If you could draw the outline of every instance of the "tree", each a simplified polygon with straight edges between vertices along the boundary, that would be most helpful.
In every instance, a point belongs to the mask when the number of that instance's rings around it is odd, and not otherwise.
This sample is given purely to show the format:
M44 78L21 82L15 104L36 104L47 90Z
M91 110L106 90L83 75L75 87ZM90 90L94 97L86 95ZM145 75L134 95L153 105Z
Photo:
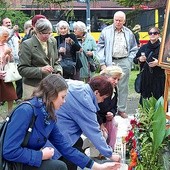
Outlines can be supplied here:
M0 20L3 20L1 19L6 17L10 18L14 26L16 24L18 25L20 29L20 30L18 31L23 32L23 26L25 22L26 21L30 19L27 15L20 11L17 11L11 10L8 8L9 6L5 1L1 0L0 1Z

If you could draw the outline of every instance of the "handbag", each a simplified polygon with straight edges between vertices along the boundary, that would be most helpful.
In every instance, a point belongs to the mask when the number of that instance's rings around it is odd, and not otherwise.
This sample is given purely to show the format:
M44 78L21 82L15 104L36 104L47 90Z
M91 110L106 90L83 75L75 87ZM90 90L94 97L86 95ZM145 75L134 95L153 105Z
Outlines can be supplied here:
M12 115L16 109L17 108L21 105L25 103L30 105L33 109L34 111L34 109L31 103L27 101L28 102L24 102L14 109L12 113L11 112L10 116L7 116L6 120L4 122L0 122L0 170L23 170L23 165L22 163L14 162L6 161L8 160L3 159L3 153L2 155L3 147L3 143L5 135L5 134L7 127L8 124L11 119ZM33 112L32 118L30 123L26 134L24 138L24 140L22 144L22 145L24 148L27 144L32 131L32 129L34 125L36 118L35 114Z
M142 72L144 71L145 65L149 62L146 62L143 67L141 71L140 70L139 75L138 73L134 83L134 88L137 93L141 93L141 89L142 77ZM153 51L151 51L148 56L147 59L149 59L153 53Z
M75 62L70 58L62 58L60 62L60 64L63 69L63 74L66 75L75 75L76 73L76 62Z
M13 62L9 62L4 66L4 70L6 73L4 80L4 82L11 82L16 81L22 79L22 78L18 71L17 67L17 63Z
M141 71L140 71L139 75L138 73L136 78L135 81L134 86L135 90L137 93L141 93L141 86L142 78L142 74L143 70Z
M83 49L83 53L86 57L89 64L89 68L91 72L97 72L95 71L99 72L100 70L100 64L96 56L93 56L93 58L87 56L85 51Z

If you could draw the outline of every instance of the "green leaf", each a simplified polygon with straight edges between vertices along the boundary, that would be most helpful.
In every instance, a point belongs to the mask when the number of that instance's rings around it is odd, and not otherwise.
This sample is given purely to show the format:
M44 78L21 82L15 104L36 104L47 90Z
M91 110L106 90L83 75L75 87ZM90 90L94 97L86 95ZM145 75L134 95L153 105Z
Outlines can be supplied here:
M156 103L156 108L157 106L155 113L154 111L153 122L153 153L156 153L158 148L161 144L165 136L166 126L166 115L164 111L164 109L161 103L160 102L159 100L157 105Z

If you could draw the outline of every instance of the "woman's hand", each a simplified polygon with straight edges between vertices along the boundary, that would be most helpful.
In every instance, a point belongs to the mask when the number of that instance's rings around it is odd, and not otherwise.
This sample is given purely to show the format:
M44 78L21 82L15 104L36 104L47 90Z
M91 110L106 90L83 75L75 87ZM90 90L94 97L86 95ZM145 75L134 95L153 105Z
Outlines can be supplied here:
M105 127L103 123L100 125L100 128L105 139L109 138L108 137L108 131Z
M106 120L111 121L113 118L114 117L112 112L107 112L106 119Z
M108 133L107 129L106 128L103 123L100 125L100 128L103 133L104 132Z
M52 73L54 70L52 66L48 65L47 65L43 67L41 67L41 71L44 73Z
M142 56L144 55L141 56L137 59L141 62L145 62L146 60L146 56Z
M64 47L60 47L59 49L59 53L64 53L62 54L66 53L66 49Z
M4 71L0 71L0 79L4 79L6 74L6 72Z
M94 162L94 163L91 169L94 170L118 170L119 167L120 169L121 164L120 163L112 162L108 162L101 164Z
M111 154L113 155L109 158L113 161L116 162L120 162L121 160L121 159L120 155L116 154Z
M93 56L93 52L91 51L87 51L86 54L87 56L92 57Z
M158 65L158 61L155 57L154 59L153 57L154 61L148 63L149 67L154 67Z
M54 149L51 147L46 147L42 149L42 151L43 155L42 160L46 160L51 159L54 154Z
M67 38L65 38L66 43L70 44L74 44L74 41L69 37Z

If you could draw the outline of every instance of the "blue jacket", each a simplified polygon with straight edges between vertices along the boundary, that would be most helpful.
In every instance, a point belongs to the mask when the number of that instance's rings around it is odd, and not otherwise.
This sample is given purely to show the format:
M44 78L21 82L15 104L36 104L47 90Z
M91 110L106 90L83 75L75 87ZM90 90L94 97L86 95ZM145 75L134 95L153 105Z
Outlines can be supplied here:
M71 83L68 82L69 86L68 93L66 97L66 101L56 113L57 117L57 123L59 128L61 132L67 139L71 145L74 145L81 135L82 133L86 135L88 138L100 152L103 155L107 157L111 157L112 153L112 149L107 145L106 141L101 132L99 124L97 120L97 118L96 113L99 109L96 97L95 97L94 93L89 85L90 84L85 84L79 81L73 81L72 79Z
M7 160L16 162L20 162L32 166L40 167L42 160L42 153L41 149L45 144L48 139L58 150L61 154L69 160L76 164L82 168L83 168L90 162L90 158L85 155L77 150L71 147L71 146L63 136L60 132L56 124L56 121L52 120L47 120L46 118L48 114L44 105L40 99L34 98L29 101L34 105L35 111L36 119L27 147L21 147L21 143L23 142L24 138L33 114L33 110L31 106L27 104L23 104L18 107L14 112L11 120L8 125L4 141L3 150L3 157Z

